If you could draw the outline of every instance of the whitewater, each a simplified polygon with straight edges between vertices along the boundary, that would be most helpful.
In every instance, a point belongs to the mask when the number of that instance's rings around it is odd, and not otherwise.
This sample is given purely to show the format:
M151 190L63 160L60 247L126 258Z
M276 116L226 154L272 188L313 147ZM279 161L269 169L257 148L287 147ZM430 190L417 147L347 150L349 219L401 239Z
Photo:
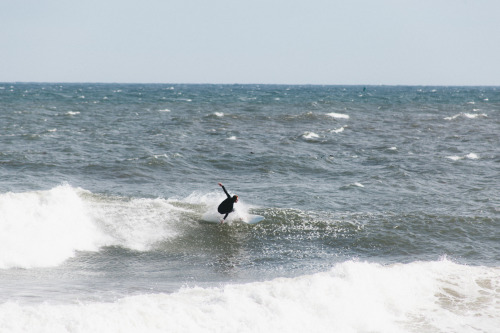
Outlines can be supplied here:
M493 332L500 328L500 226L498 189L500 126L500 93L496 87L407 87L204 85L46 84L0 83L0 332ZM216 207L225 197L217 182L241 198L223 226L206 222L206 216L217 217ZM264 216L265 220L253 226L240 222L251 213Z

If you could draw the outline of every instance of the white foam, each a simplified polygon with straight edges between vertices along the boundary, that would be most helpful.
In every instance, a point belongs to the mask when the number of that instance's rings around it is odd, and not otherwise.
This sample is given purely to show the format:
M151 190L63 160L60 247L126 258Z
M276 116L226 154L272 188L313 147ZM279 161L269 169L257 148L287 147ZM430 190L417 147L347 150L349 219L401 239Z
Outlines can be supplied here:
M69 111L65 114L71 116L78 115L81 113L77 111Z
M224 113L222 112L215 112L214 115L218 117L223 117L224 115Z
M461 114L456 114L456 115L448 117L445 117L444 120L453 120L459 117L460 115Z
M466 159L479 159L479 156L477 154L473 153L468 153L470 154L459 156L455 155L451 156L447 156L445 157L454 161L456 161Z
M306 132L302 134L302 136L304 139L311 140L316 139L320 137L319 135L313 132Z
M107 238L94 224L88 212L88 207L78 195L78 191L65 184L48 191L0 194L0 268L20 267L27 268L35 267L54 266L73 256L76 251L94 251L107 242Z
M342 133L344 131L345 127L343 126L337 129L332 130L329 132L336 133Z
M157 111L161 112L171 112L171 110L169 109L162 109Z
M20 193L10 193L0 194L0 269L15 267L27 268L56 266L75 255L76 251L98 251L102 246L117 245L140 251L147 250L160 241L177 236L176 224L183 209L175 207L163 199L133 199L104 197L67 185L61 185L50 190Z
M329 113L326 115L336 119L348 119L350 118L349 115L345 114L332 112L333 113Z
M467 113L463 113L463 115L465 118L474 119L480 117L484 117L487 115L485 114L475 114Z
M210 288L186 288L172 294L157 294L141 295L123 298L111 303L99 303L22 305L11 302L0 304L0 331L5 332L228 332L474 332L497 332L500 322L500 279L500 268L464 266L444 260L432 262L419 262L384 266L380 264L350 261L336 264L330 271L293 278L280 278L269 281Z
M110 239L107 245L118 245L139 251L146 251L150 249L158 242L172 238L178 234L175 226L175 222L180 220L180 213L186 210L173 206L164 199L147 199L137 198L133 199L115 198L106 198L106 200L100 200L92 202L92 215L93 220Z
M467 158L470 159L477 159L480 157L476 154L474 153L470 153L464 156Z
M481 113L460 113L453 116L443 118L446 120L453 120L459 118L459 117L464 118L471 119L482 118L487 117L487 114Z
M237 137L236 136L232 136L227 139L229 140L237 140Z

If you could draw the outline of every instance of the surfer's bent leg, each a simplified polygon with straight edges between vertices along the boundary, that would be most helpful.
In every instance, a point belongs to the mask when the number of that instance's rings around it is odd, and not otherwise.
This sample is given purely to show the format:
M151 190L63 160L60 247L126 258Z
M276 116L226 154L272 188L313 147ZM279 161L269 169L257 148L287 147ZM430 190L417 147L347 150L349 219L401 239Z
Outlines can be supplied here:
M225 220L229 214L230 213L226 213L223 219L222 218L220 222L221 224L224 223Z

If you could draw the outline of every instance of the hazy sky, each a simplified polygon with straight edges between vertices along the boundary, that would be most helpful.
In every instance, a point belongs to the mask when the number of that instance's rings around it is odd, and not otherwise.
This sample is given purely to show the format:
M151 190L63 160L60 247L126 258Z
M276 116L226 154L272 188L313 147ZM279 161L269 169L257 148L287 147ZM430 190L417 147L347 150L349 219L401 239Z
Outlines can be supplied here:
M0 0L0 81L83 82L236 83L331 84L500 85L500 0L282 0L136 0Z

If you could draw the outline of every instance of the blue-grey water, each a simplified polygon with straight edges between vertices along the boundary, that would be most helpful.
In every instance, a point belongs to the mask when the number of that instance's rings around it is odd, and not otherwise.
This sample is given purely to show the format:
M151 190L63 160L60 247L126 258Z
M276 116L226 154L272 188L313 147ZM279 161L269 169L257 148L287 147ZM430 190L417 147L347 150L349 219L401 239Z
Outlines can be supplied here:
M2 331L80 332L97 331L253 331L324 331L328 328L341 332L494 332L500 325L500 87L437 87L218 85L59 84L4 83L0 85L0 327ZM217 182L241 197L231 220L221 226L203 221L225 197ZM244 224L237 218L251 213L266 217L257 225Z

